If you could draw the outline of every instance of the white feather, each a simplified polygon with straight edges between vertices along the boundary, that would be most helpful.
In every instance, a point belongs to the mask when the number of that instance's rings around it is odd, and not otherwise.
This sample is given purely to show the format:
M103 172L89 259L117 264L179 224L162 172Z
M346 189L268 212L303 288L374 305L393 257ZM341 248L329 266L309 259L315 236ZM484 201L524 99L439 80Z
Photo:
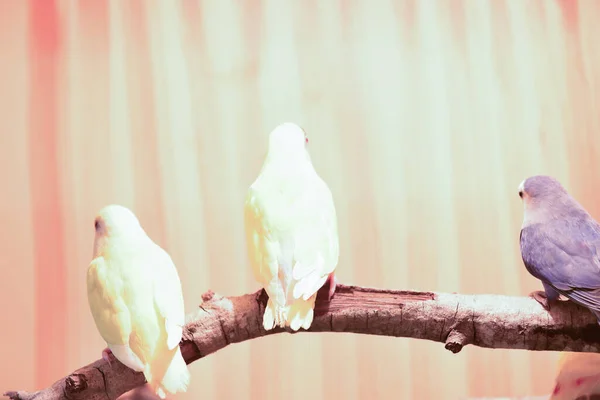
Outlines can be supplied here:
M263 327L268 330L276 326L288 326L293 330L308 329L313 322L316 293L337 266L339 251L336 213L330 190L314 169L304 146L304 132L294 124L284 124L275 129L270 136L269 152L259 175L248 191L244 210L248 253L255 278L262 284L269 297L263 319Z
M108 344L107 348L108 347L116 358L123 364L137 372L145 371L145 366L136 354L132 352L131 348L127 345L122 345Z
M178 345L181 339L184 320L184 310L182 290L177 271L168 254L148 237L131 211L121 206L108 206L101 211L97 219L96 236L94 247L94 258L88 269L87 282L89 303L97 328L115 357L124 364L137 371L143 371L147 381L159 396L186 391L190 378L188 370Z

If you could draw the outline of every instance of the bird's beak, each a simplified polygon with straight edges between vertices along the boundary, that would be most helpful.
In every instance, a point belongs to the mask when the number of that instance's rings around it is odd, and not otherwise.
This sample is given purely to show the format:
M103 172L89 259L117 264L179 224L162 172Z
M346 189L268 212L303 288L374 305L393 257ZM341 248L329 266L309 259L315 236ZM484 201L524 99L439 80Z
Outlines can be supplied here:
M526 194L524 190L524 184L525 180L524 180L519 184L518 191L519 195L522 201L525 203L526 198Z
M519 184L518 189L518 191L524 191L524 180Z

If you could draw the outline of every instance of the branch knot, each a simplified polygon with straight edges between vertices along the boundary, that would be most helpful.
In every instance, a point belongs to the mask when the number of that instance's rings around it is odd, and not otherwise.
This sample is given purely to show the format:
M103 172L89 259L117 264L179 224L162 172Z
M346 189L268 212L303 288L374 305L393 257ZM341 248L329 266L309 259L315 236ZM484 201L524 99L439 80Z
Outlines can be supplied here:
M468 339L466 335L460 331L453 328L449 333L446 339L445 344L445 348L455 354L461 351L464 346L468 343Z

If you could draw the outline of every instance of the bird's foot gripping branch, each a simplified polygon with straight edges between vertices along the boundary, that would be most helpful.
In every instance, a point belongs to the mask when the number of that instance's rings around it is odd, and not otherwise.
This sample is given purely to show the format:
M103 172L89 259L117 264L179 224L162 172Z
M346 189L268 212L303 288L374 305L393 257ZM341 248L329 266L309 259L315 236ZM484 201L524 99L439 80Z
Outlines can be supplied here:
M510 349L600 352L600 329L593 314L569 301L560 301L548 311L532 298L495 295L473 295L378 289L338 285L332 301L327 301L327 284L319 293L315 309L315 317L310 330L301 332L340 332L424 339L444 343L446 349L456 353L469 344L481 347ZM287 332L280 327L266 332L261 325L267 299L264 290L255 293L225 298L210 291L204 295L200 307L188 316L180 346L183 356L188 364L232 344L268 335ZM145 382L144 375L133 371L116 360L109 363L100 359L55 382L52 386L36 392L6 392L5 396L20 400L113 399Z

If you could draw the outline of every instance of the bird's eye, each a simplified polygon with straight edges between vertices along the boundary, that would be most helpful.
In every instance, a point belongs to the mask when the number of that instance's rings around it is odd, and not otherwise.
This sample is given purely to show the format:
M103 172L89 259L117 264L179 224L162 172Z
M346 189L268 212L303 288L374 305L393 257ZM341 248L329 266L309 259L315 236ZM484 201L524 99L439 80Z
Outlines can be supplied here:
M308 137L305 137L305 143L308 144L309 142L309 141Z
M95 223L95 230L98 230L99 229L99 225L100 225L98 220L96 220Z
M519 197L522 198L523 198L523 191L519 191Z

